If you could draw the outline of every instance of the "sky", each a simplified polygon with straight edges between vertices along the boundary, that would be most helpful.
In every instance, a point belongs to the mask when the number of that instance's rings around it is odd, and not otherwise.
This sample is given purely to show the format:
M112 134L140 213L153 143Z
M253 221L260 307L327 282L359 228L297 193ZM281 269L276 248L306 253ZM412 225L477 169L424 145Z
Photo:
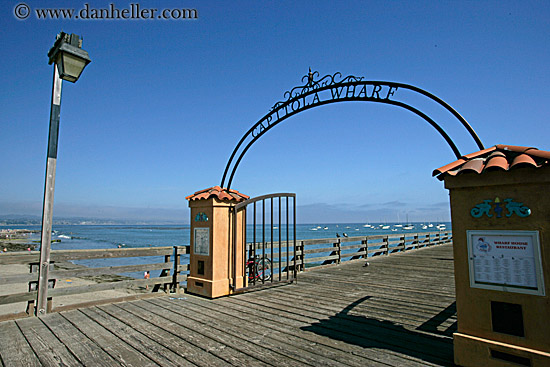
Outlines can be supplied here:
M496 144L525 145L548 151L550 104L550 3L546 1L162 1L49 1L13 0L0 3L1 47L0 143L0 215L19 214L40 215L42 210L53 66L48 65L47 53L60 31L79 34L92 61L76 83L63 83L55 193L54 217L80 216L103 218L189 222L187 195L220 184L225 165L239 139L295 86L299 86L310 68L321 76L334 73L409 84L426 90L448 103L470 123L487 148ZM239 166L231 187L252 197L275 192L296 192L299 223L335 222L446 221L450 219L448 192L431 171L457 159L442 137L421 118L402 108L369 102L342 102L314 108L288 118L259 139L250 149ZM111 3L119 10L129 9L132 3L144 8L198 10L198 19L38 19L37 8L108 9ZM399 96L432 118L448 132L463 155L480 150L457 120L432 101L404 91Z

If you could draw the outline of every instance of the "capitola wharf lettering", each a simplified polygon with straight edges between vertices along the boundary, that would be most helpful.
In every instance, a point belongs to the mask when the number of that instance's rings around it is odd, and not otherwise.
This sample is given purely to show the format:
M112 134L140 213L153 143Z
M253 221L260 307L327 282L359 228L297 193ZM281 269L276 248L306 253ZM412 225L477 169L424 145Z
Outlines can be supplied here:
M386 85L378 83L356 84L347 84L340 82L341 83L330 85L316 84L310 87L306 85L301 92L294 92L287 101L275 104L270 113L263 118L254 128L251 132L253 138L257 137L270 127L272 121L278 121L309 108L337 101L380 101L389 100L399 88L391 85Z

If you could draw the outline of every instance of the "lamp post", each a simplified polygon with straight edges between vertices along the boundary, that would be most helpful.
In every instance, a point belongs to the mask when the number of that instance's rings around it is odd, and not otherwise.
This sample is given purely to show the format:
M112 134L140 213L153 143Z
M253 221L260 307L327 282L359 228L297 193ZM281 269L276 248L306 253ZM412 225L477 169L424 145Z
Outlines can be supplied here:
M61 32L57 35L55 43L48 53L50 66L54 62L53 82L47 155L42 222L40 253L40 259L37 304L37 316L47 314L47 296L49 275L51 240L54 193L60 112L62 81L76 82L86 65L91 61L87 52L81 49L82 42L78 35Z

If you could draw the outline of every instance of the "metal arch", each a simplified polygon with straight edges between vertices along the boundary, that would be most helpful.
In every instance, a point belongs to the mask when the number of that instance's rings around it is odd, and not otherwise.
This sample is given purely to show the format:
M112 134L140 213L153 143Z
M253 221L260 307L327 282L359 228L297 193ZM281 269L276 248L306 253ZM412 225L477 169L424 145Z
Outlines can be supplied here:
M379 102L387 104L395 105L406 109L420 116L436 129L443 137L452 149L458 160L462 155L452 140L442 128L429 117L422 112L413 107L397 101L387 101L385 102ZM322 105L340 102L344 102L341 100L328 100L320 104L308 107L304 109L285 116L272 125L261 133L261 135L257 135L255 139L249 142L245 147L237 159L229 177L228 185L228 189L230 188L236 170L245 154L252 145L257 141L259 137L266 133L270 129L279 123L296 114L305 110ZM359 101L356 99L349 99L348 101Z
M383 103L402 107L416 114L424 119L438 131L450 146L457 158L462 156L452 140L444 130L428 116L419 110L403 102L391 100L390 98L399 88L407 89L425 96L436 102L450 112L466 128L480 149L484 149L483 144L473 129L460 114L445 102L433 94L414 86L402 83L379 81L363 81L362 77L349 76L342 78L338 72L333 75L327 75L315 81L315 76L320 74L310 70L309 74L303 77L302 81L307 80L307 84L293 88L285 93L286 100L277 102L273 107L270 112L265 115L244 134L233 151L225 168L220 187L224 187L225 180L232 162L247 137L253 137L240 154L231 172L227 187L229 189L237 168L244 155L253 143L274 126L296 114L314 107L332 103L350 101L362 101ZM331 99L320 101L318 94L330 90L332 95ZM379 97L383 86L388 87L386 98ZM306 105L306 97L315 96L312 103ZM356 97L354 89L358 86L362 86L361 92ZM367 95L367 86L373 86L371 97ZM346 97L340 97L345 87L346 89ZM281 117L278 113L284 110L285 114ZM258 127L260 131L256 136L254 132ZM349 96L350 87L353 87L351 96ZM275 113L278 117L272 122ZM290 105L292 112L288 111ZM267 123L267 128L262 124ZM298 107L294 108L296 102ZM339 77L342 80L336 81ZM303 106L299 101L302 100ZM361 95L364 90L364 96Z

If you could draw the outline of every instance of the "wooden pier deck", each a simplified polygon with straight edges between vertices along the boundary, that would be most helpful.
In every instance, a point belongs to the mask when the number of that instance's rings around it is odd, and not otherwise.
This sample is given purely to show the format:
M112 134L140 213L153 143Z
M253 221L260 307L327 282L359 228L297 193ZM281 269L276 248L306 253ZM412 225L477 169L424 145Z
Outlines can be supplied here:
M297 284L286 285L214 300L209 300L186 294L159 297L49 314L41 318L28 318L0 323L0 365L8 366L252 366L453 366L452 332L456 330L456 318L452 245L448 244L369 259L370 266L363 268L364 260L300 273Z

